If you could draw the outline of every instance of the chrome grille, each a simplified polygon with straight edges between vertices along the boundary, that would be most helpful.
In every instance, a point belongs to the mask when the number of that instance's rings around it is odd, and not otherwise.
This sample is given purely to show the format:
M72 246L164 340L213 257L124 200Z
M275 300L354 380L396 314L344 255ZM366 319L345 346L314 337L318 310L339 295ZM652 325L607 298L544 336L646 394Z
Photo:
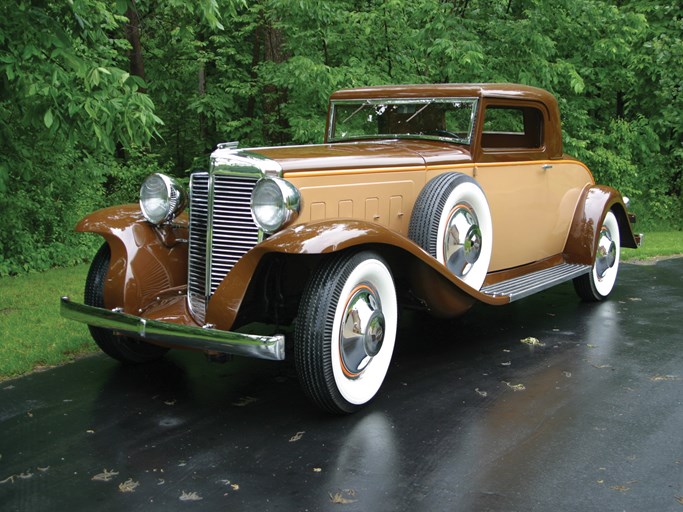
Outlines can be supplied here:
M243 255L258 243L259 231L251 216L250 200L257 178L250 176L240 176L203 173L193 173L191 180L188 294L190 308L200 324L204 322L208 300L225 277Z

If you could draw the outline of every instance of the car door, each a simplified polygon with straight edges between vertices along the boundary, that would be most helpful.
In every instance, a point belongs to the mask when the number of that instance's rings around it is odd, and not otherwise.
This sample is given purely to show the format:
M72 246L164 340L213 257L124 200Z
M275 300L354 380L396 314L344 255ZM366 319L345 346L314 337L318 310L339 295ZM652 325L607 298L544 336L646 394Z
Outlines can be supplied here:
M559 126L550 126L548 111L543 103L532 101L514 101L499 99L485 99L478 129L479 145L474 174L484 190L491 210L493 229L493 251L489 271L504 270L544 259L561 253L564 247L568 231L581 191L593 181L588 169L577 161L549 153L548 137L551 130L559 130Z

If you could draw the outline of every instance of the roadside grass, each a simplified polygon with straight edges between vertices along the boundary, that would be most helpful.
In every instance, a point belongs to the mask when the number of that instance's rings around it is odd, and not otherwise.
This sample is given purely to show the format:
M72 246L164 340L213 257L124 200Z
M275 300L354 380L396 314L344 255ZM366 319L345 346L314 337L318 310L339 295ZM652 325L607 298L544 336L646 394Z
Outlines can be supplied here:
M636 249L622 249L621 255L623 261L643 260L655 257L663 257L668 256L683 255L683 231L670 231L668 232L654 232L650 233L646 232L640 248Z
M25 374L31 371L64 363L82 354L94 351L96 346L90 337L86 325L61 318L59 311L59 297L66 294L81 301L88 265L80 265L75 267L55 269L45 272L12 277L0 277L0 381Z
M81 301L88 265L80 265L75 267L54 269L47 272L0 278L0 381L19 376L35 370L61 364L77 357L97 350L85 325L64 319L59 315L59 297L65 294ZM683 255L683 231L645 233L643 246L637 250L622 249L622 261L635 261L657 257Z

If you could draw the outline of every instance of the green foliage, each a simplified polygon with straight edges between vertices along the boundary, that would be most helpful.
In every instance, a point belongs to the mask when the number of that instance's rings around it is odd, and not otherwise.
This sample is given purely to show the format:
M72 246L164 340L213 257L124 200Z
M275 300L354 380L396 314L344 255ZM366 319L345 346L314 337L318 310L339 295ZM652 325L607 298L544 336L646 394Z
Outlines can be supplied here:
M79 1L68 4L50 4L45 7L38 7L26 0L17 5L4 3L1 9L3 38L9 49L1 59L0 75L3 79L0 97L3 107L2 123L4 150L12 150L13 132L18 128L32 131L41 138L56 140L71 147L78 145L92 151L103 149L112 153L117 142L127 145L149 140L160 120L155 114L151 98L140 92L141 80L118 67L121 59L119 52L127 46L122 39L111 39L108 34L122 20L108 11L98 2Z
M107 174L107 162L117 147L123 148L148 142L161 122L154 112L153 100L140 90L143 82L119 67L127 43L123 39L110 38L110 34L124 19L107 10L103 2L75 1L42 5L24 0L14 4L3 3L0 9L0 43L8 48L0 58L0 188L0 209L3 213L5 227L0 232L0 275L48 268L55 265L72 265L87 256L93 245L90 239L73 234L72 230L78 219L104 202L102 185Z
M547 88L559 98L563 119L565 150L587 162L600 183L613 185L632 198L634 208L646 225L683 229L683 98L680 71L683 67L683 7L670 0L553 0L423 0L415 3L402 0L270 0L132 1L74 0L67 2L21 0L0 5L0 180L0 211L11 220L0 233L0 275L78 261L92 250L94 242L70 231L79 216L111 202L134 200L139 182L147 172L165 169L179 176L205 166L216 143L236 139L243 146L322 142L329 93L341 88L392 83L473 82L518 82ZM130 18L139 20L139 48L134 48ZM134 55L144 64L144 72L133 65Z

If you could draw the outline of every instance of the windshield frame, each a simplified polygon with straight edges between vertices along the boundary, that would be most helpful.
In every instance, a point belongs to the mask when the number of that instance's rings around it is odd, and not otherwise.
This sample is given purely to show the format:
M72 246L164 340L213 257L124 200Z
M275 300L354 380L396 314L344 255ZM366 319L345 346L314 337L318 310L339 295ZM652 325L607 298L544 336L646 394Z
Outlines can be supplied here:
M395 98L362 98L331 100L328 119L327 138L327 143L352 142L366 140L409 139L415 139L434 140L469 146L472 144L476 119L479 106L479 98L475 97L448 97ZM447 104L460 103L471 104L471 111L469 123L468 134L466 138L453 136L410 133L379 134L371 135L366 134L341 137L335 136L337 117L339 113L337 107L343 105L358 106L346 119L347 120L363 111L367 107L373 107L403 105L413 105L417 107L416 116L429 105L440 103Z

